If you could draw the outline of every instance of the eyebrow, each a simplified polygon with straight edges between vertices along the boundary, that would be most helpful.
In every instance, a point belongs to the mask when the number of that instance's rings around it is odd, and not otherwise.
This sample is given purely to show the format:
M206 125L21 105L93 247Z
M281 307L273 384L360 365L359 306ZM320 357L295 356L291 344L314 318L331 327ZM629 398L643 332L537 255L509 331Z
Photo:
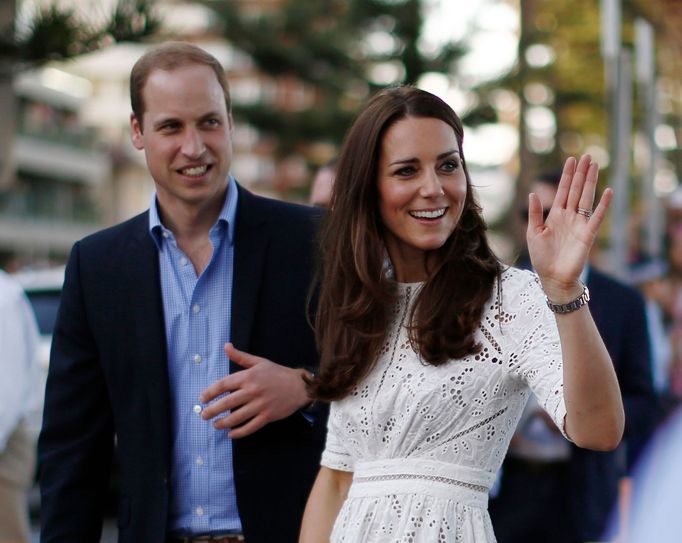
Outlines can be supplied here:
M157 129L168 123L172 123L181 122L177 118L168 116L170 117L165 117L160 119L153 123L152 128Z
M153 122L153 127L156 129L168 123L184 123L181 119L173 116L169 116L160 119L154 123ZM202 122L208 119L221 116L217 111L210 111L198 117L199 122Z
M419 160L415 157L411 158L397 160L393 162L389 163L389 166L419 162ZM454 154L459 155L459 149L453 149L440 154L437 156L437 160L440 160Z

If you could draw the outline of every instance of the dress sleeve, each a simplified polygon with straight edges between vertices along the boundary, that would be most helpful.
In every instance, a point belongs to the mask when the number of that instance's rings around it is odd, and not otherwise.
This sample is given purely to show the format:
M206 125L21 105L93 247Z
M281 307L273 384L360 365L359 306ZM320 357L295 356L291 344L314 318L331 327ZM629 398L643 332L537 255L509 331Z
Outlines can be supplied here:
M341 430L343 422L342 417L343 410L340 407L338 402L331 402L330 411L327 427L327 432L326 445L322 455L321 465L335 470L352 472L354 469L354 461L344 442Z
M511 329L509 335L512 346L509 362L510 372L524 381L532 391L541 406L551 417L564 436L568 439L564 426L566 411L563 392L563 363L558 330L554 315L547 306L538 277L532 273L515 271L521 276L514 279L510 294L511 307L505 310L511 313L505 317L509 320Z

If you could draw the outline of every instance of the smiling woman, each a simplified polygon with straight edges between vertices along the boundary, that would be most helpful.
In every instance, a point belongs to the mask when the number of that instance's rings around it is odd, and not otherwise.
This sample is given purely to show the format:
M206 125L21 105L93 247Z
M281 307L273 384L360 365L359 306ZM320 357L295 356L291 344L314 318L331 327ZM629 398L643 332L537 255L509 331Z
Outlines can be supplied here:
M307 505L301 532L301 543L394 540L487 543L495 541L487 509L487 495L529 394L533 393L563 434L582 446L603 449L616 447L623 429L622 405L610 360L585 304L585 291L578 278L611 196L609 191L587 220L579 209L592 209L598 168L588 158L567 160L559 193L545 221L537 196L529 198L529 247L538 275L502 266L489 247L480 208L474 197L464 155L462 123L452 109L436 96L411 86L384 90L371 99L349 130L338 164L329 213L321 232L320 300L316 320L321 368L311 387L318 398L332 401L323 463Z
M409 117L399 121L388 129L383 139L378 178L379 208L381 219L386 228L385 241L398 281L409 282L425 280L428 276L426 256L436 254L429 251L442 247L453 232L462 213L467 192L467 181L464 172L455 133L448 124L438 119Z

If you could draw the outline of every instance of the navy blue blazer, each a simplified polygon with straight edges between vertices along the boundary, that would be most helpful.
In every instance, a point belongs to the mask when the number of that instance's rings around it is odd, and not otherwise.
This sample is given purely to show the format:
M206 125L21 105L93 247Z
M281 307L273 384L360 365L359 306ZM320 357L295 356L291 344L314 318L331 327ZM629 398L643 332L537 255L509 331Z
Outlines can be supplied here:
M111 469L115 438L120 471L119 542L165 542L170 454L169 388L165 332L157 251L148 229L148 212L75 243L66 271L62 301L55 328L46 395L43 427L39 442L42 542L99 542L108 477ZM258 197L240 187L236 222L231 337L237 348L291 367L315 367L318 359L312 329L306 318L306 299L313 269L314 238L318 213L312 209ZM300 413L270 424L250 437L234 441L233 454L238 506L246 539L249 543L296 542L304 505L318 468L324 440L325 414L320 412L312 425Z
M653 384L648 332L644 299L637 290L590 267L587 280L591 298L589 305L592 316L612 359L623 399L625 414L624 446L613 452L599 452L572 447L571 464L572 497L574 524L583 540L601 540L618 497L618 483L626 471L628 448L648 437L656 421L657 401Z

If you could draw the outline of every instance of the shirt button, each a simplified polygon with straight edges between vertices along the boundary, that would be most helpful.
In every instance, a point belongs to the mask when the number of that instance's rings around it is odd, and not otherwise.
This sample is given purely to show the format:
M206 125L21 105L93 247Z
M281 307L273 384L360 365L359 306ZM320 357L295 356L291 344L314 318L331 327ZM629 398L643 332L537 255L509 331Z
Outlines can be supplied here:
M183 256L180 260L180 264L183 266L186 266L188 263L188 259L184 257Z
M192 312L195 314L197 314L200 312L201 308L199 304L194 304L192 308Z
M193 409L194 413L199 414L202 412L202 406L197 404L193 406Z
M204 465L204 461L202 457L200 456L199 455L196 459L196 463L199 467L200 466Z
M198 516L203 516L204 512L204 509L200 506L196 508L195 511Z
M164 232L163 230L162 235L164 238L168 238L169 237L169 233L165 231Z
M202 356L199 354L195 354L193 357L194 362L198 364L202 362Z

